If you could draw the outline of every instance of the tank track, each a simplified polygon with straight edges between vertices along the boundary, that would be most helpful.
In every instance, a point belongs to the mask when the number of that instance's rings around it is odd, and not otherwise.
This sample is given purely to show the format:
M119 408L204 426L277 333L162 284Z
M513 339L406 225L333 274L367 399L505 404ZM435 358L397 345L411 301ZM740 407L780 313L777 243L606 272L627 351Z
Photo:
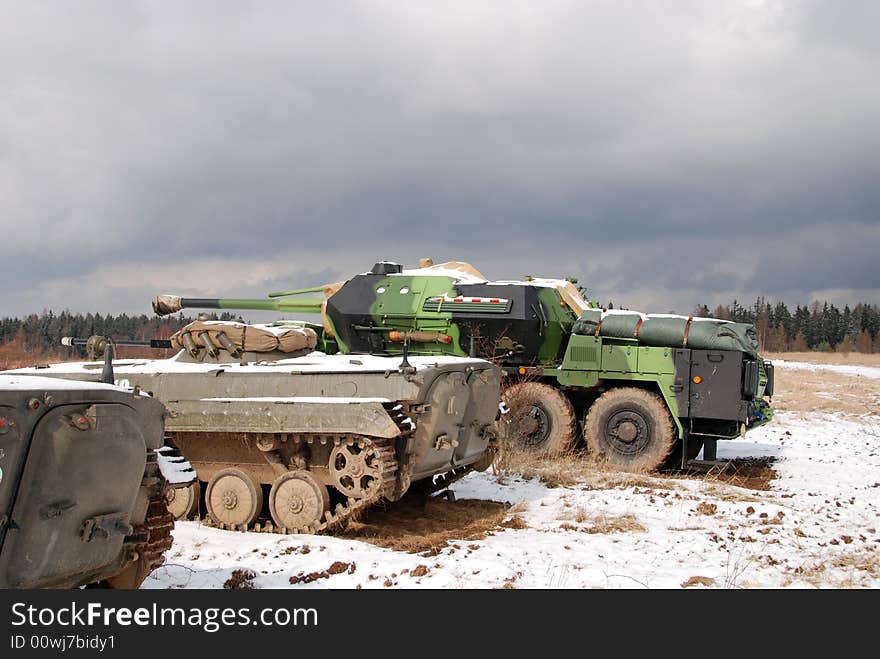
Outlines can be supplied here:
M136 550L146 571L144 578L152 571L164 564L165 560L165 552L171 548L173 543L172 533L174 526L174 517L168 510L165 496L163 492L153 496L150 500L144 524L141 528L147 538L145 542L137 546Z
M154 460L151 468L149 458L143 485L149 487L150 492L144 522L133 529L131 537L138 540L130 546L130 562L117 574L98 584L103 587L131 589L136 588L156 569L165 563L165 552L172 548L173 540L174 516L168 511L165 490L167 483L161 475Z
M286 534L317 534L340 529L357 514L385 498L391 499L395 497L395 489L399 479L408 480L408 473L402 473L398 477L398 472L406 472L401 466L396 458L394 445L395 439L379 439L355 435L331 436L310 436L292 438L299 442L309 444L319 442L323 444L332 443L333 447L356 444L362 449L374 448L378 459L379 486L373 488L367 496L360 498L347 497L344 503L339 503L324 513L319 524L300 528L285 528L275 526L274 521L257 522L244 529L239 525L216 524L208 515L200 519L203 524L228 530Z
M402 464L397 460L394 448L395 439L379 439L354 435L345 435L340 437L322 436L309 436L299 437L295 440L310 444L315 442L332 443L334 447L349 444L356 443L362 448L375 447L379 460L380 485L372 490L370 494L362 498L348 497L344 503L338 503L324 514L319 524L302 528L287 528L277 527L272 520L252 524L245 528L240 525L217 524L208 515L199 519L204 525L227 530L283 534L319 534L341 529L361 512L385 499L393 501L399 499L407 488L398 488L398 484L406 484L408 489L411 478L412 464ZM417 484L423 493L430 494L447 489L452 484L475 470L474 464L454 469Z

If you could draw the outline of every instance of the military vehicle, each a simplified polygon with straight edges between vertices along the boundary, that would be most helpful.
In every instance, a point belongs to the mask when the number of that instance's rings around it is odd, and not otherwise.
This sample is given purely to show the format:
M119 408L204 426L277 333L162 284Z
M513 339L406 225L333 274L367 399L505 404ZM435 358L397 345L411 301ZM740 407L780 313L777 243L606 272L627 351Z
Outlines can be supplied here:
M112 365L116 382L148 391L170 410L165 429L171 441L194 466L200 482L174 496L169 505L180 518L195 514L202 506L210 522L226 529L315 533L340 527L356 512L382 500L395 501L413 486L427 492L440 491L473 469L487 469L495 455L501 369L484 360L451 356L396 357L329 355L313 350L318 336L312 329L290 324L250 325L234 322L196 321L175 334L168 343L180 350L174 358L158 360L118 360ZM99 361L50 365L42 369L23 369L15 372L87 380L96 379L104 367ZM113 341L94 337L88 343L94 358Z
M265 299L213 299L160 295L153 300L154 312L163 315L189 308L268 311L321 314L321 324L302 324L316 330L318 348L329 353L396 355L407 349L420 355L468 355L490 359L502 367L506 375L504 398L512 409L508 419L510 441L530 450L561 454L571 449L583 436L590 451L618 467L640 470L692 465L701 448L706 462L714 461L717 439L731 439L773 417L767 400L773 393L773 365L760 358L753 326L710 319L603 310L585 299L573 280L529 278L523 281L490 281L467 263L452 262L435 265L428 258L410 271L395 263L379 262L369 271L341 283L271 294ZM321 297L302 298L303 294L321 292Z
M135 589L164 559L164 552L171 547L173 519L166 509L165 492L168 485L162 466L164 407L155 399L108 384L68 382L52 378L0 375L0 588L67 588L90 584ZM182 467L176 456L166 456L177 466ZM182 486L192 479L173 479Z

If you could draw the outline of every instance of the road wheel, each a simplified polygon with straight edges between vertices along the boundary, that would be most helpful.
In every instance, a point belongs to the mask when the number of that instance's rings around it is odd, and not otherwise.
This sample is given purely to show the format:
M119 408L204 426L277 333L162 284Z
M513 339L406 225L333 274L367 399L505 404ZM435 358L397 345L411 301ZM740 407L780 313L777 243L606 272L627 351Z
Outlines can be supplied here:
M632 471L653 471L662 466L672 451L677 440L672 419L662 398L657 393L634 387L619 387L605 392L590 406L584 422L584 432L587 446L591 454L615 467Z
M195 515L198 509L201 487L199 482L195 481L189 486L182 488L168 488L166 492L166 499L169 512L174 516L175 520L185 520Z
M207 513L215 523L222 524L228 527L243 530L256 520L262 508L263 500L261 487L244 471L234 468L229 468L217 472L208 483L206 491L206 502Z
M534 382L514 384L501 395L511 411L502 419L506 426L504 435L510 446L531 452L542 453L554 456L562 454L572 449L577 438L577 420L572 404L560 389L546 384Z
M281 529L302 531L319 526L324 513L329 509L329 494L326 486L319 484L307 471L290 471L278 477L273 484L269 496L269 507L273 521Z

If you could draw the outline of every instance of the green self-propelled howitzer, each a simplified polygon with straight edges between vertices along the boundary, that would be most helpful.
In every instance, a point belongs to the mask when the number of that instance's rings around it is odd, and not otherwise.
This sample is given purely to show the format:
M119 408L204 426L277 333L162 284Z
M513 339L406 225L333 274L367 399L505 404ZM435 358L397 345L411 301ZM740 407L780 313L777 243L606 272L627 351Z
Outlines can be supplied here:
M154 311L163 315L193 308L320 314L321 324L302 323L317 332L317 349L330 353L398 355L407 349L410 354L471 356L489 359L500 365L507 376L504 397L512 411L507 418L509 441L527 449L560 454L574 447L582 434L589 450L614 465L633 470L692 465L702 448L704 462L714 462L717 440L732 439L772 419L773 365L760 357L754 326L714 319L602 309L585 299L573 280L530 278L519 281L491 281L467 263L453 262L434 265L428 258L411 270L391 262L379 262L369 271L341 283L271 294L265 299L208 299L161 295L153 300Z

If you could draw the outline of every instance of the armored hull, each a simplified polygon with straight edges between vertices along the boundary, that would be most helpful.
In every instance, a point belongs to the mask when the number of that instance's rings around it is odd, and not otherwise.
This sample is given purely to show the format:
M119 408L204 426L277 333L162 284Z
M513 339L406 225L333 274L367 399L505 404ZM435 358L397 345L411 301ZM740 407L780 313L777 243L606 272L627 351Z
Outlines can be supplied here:
M152 570L163 562L164 551L171 547L173 520L165 504L166 480L161 469L164 407L157 400L107 384L68 382L50 378L0 375L0 588L67 588L94 583L127 588L137 587Z
M472 469L489 466L495 447L495 424L499 411L500 370L485 360L444 356L411 358L403 366L400 357L328 355L314 352L294 357L277 352L239 354L236 359L222 349L212 356L201 349L193 355L184 350L168 360L118 360L113 364L116 382L150 393L167 406L166 433L197 471L200 485L176 494L171 506L179 517L196 513L201 501L209 520L225 528L317 533L338 527L356 511L382 500L397 500L415 483L427 490L440 488ZM99 362L83 362L20 370L16 372L83 380L98 380L104 366Z

